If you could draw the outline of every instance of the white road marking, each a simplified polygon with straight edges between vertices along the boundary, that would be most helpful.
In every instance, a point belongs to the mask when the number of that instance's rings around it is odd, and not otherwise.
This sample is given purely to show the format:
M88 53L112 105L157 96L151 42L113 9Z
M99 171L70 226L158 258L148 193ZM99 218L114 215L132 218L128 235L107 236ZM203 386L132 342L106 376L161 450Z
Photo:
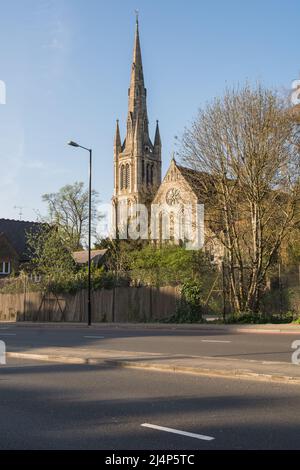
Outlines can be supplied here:
M177 434L202 440L210 441L215 439L214 437L198 434L188 432L170 428L166 427L159 426L147 423L144 423L140 426L167 432Z
M16 334L14 333L0 333L0 336L16 336Z
M105 337L103 336L84 336L84 338L93 339L102 339Z
M201 340L201 342L212 343L231 343L231 341L227 340Z

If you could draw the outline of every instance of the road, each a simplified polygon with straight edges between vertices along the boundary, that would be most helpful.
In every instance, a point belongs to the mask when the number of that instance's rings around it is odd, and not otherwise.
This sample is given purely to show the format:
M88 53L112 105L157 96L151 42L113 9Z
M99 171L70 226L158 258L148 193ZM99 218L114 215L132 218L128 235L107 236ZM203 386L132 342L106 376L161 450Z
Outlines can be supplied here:
M171 449L300 449L299 429L300 425L300 399L298 387L206 377L184 376L165 373L112 369L107 367L78 365L61 365L39 362L10 360L6 366L1 366L0 377L1 388L0 413L0 449ZM165 427L214 439L206 440L142 426L143 424Z
M0 449L124 449L129 450L166 449L173 450L192 449L300 449L299 429L300 425L300 402L299 385L177 374L150 370L120 369L108 364L96 365L55 364L8 358L8 364L0 367ZM0 329L0 339L6 342L7 351L30 351L36 348L63 347L84 348L169 354L203 356L261 361L279 361L285 364L291 362L292 342L300 338L298 334L244 334L212 330L156 329L144 328L76 327L24 327L1 324Z
M195 331L191 330L175 330L171 328L162 330L152 329L138 329L95 328L91 329L66 327L60 328L49 328L5 326L0 326L0 339L6 342L8 351L38 347L60 346L89 347L125 351L147 352L169 354L193 355L269 361L291 362L291 355L293 351L291 347L292 341L300 339L300 334L236 334L204 330Z

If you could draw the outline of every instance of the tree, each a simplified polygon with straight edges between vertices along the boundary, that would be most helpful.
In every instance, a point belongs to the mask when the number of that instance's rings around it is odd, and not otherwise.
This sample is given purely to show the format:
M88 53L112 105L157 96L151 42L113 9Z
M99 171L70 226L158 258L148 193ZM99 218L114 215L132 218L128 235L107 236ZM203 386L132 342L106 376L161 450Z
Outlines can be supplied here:
M30 256L30 260L31 269L36 272L42 275L47 283L50 278L52 279L75 272L75 263L72 257L70 250L66 247L60 231L45 224L38 230L32 231L27 234L27 245Z
M260 297L268 271L279 252L283 241L300 225L299 206L300 187L299 182L299 130L292 122L285 104L275 93L260 86L253 88L247 85L241 89L227 90L222 99L217 99L205 109L201 110L190 128L185 130L182 140L181 157L184 163L196 170L208 174L206 192L209 196L206 206L207 220L212 227L224 249L224 259L228 273L231 301L234 309L238 312L259 309ZM198 174L198 184L203 185L203 175Z
M132 254L142 249L150 243L146 240L121 240L117 238L115 239L105 238L103 239L99 239L95 243L95 249L107 249L108 251L106 258L106 265L110 271L118 275L126 275L130 269L132 258Z
M42 198L48 205L48 214L47 221L57 227L61 233L62 238L69 249L73 251L81 249L86 240L88 232L88 220L89 216L88 191L84 187L84 183L80 182L75 182L74 184L64 186L56 193L43 194ZM92 190L92 218L93 222L92 229L94 235L96 230L96 222L100 219L100 215L97 210L96 206L99 200L97 191Z
M152 245L145 246L144 248L128 253L128 268L131 279L145 284L154 285L158 287L163 285L180 284L193 280L202 281L203 273L208 277L212 270L204 254L200 251L187 250L179 246L167 244L159 248Z

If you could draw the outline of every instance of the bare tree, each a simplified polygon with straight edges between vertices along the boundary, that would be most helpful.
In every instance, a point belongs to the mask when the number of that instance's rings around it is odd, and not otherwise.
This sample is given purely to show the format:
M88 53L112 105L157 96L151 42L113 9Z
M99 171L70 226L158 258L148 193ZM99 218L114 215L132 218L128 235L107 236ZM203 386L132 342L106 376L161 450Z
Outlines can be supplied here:
M74 184L64 186L56 193L46 194L42 196L43 201L48 204L48 216L47 221L57 226L61 232L67 246L72 250L77 250L82 248L86 241L88 229L88 218L89 214L88 205L88 191L84 187L84 183L80 182L75 182ZM93 230L95 235L96 223L101 217L96 208L98 200L98 192L92 191L92 210Z
M186 165L208 175L206 188L202 188L203 194L209 194L206 206L208 213L208 222L224 248L224 259L227 265L232 305L237 312L259 309L260 294L264 286L268 270L278 254L283 240L294 230L299 228L300 218L298 207L300 194L299 175L299 129L291 120L285 104L275 93L259 85L253 89L248 85L240 89L227 90L222 99L217 99L204 110L200 110L190 129L186 129L182 141L181 158ZM198 184L206 184L202 174L198 173Z

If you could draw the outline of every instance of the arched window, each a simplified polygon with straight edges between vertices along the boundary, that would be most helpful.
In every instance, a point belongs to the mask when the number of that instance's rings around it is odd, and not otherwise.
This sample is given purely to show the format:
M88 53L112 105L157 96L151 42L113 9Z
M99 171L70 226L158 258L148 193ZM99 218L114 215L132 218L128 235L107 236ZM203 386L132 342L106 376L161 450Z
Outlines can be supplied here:
M126 189L130 187L130 168L129 164L126 164L125 177L125 187Z
M153 181L154 167L152 163L150 173L150 177L151 185L153 185Z
M151 179L150 170L150 164L148 163L146 167L146 179L147 185L150 184L150 177Z
M122 165L120 171L120 186L121 190L124 189L125 185L125 169L124 165Z
M143 159L142 161L142 182L144 182L145 178L145 163Z

